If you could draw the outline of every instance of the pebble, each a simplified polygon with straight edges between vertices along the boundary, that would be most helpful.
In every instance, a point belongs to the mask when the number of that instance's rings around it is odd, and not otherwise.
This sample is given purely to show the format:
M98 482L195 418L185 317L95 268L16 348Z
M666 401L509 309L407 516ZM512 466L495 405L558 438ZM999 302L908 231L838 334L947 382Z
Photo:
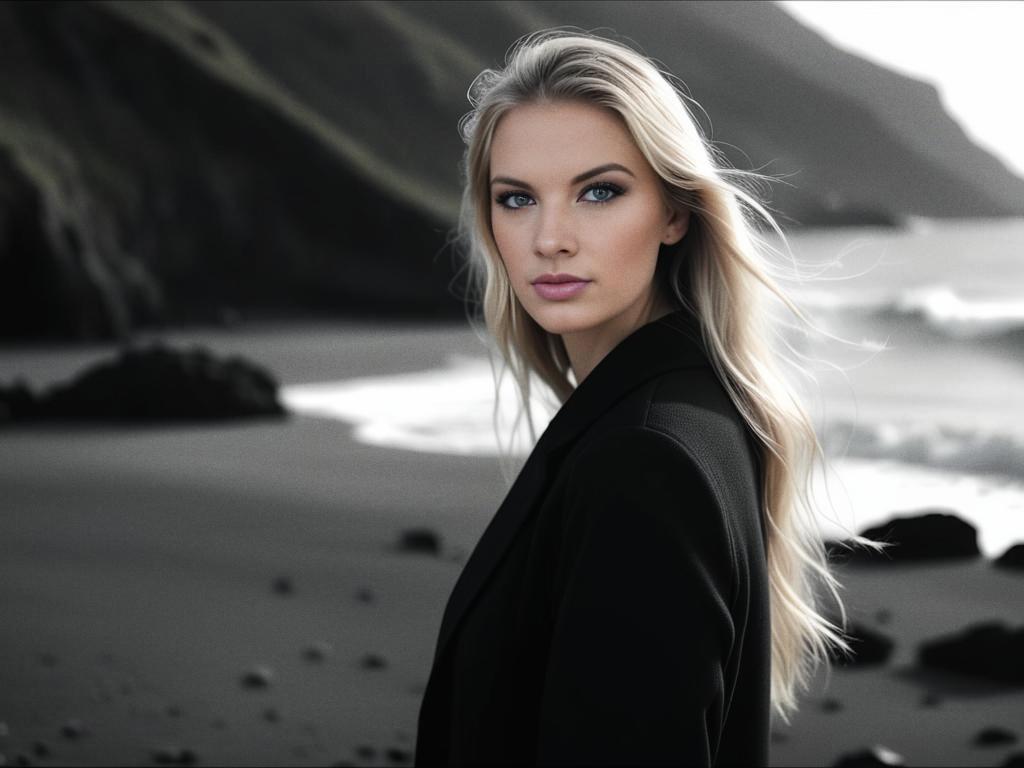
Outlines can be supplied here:
M82 721L77 718L71 718L61 727L61 734L66 738L70 740L77 740L88 734L88 732Z
M393 763L405 763L411 761L411 753L407 750L396 747L391 747L386 750L386 756L389 761Z
M366 669L379 669L387 666L387 660L378 654L369 653L364 655L361 661L361 666Z
M179 718L183 715L183 711L181 707L177 705L171 704L166 709L166 714L170 717L175 718Z
M354 751L359 758L365 760L373 760L376 756L376 750L373 746L367 745L357 745Z
M166 746L152 749L150 755L155 763L166 765L194 765L198 760L198 756L193 750L186 748L175 746Z
M51 754L49 747L44 741L35 741L32 746L32 751L35 756L41 758L45 758Z
M56 655L50 652L43 652L38 655L38 659L40 664L45 667L53 667L57 665L58 659Z
M333 646L329 643L325 641L319 641L311 644L302 650L302 656L306 661L319 663L324 661L333 651Z
M423 553L435 555L440 554L440 538L436 532L428 528L414 528L402 530L398 545L399 551Z
M820 705L822 711L828 713L836 712L841 710L844 708L842 703L840 700L833 698L826 698L821 700Z
M920 707L935 707L942 703L943 699L940 695L934 692L927 692L922 697L920 701Z
M263 713L263 718L268 722L275 723L280 721L281 717L280 712L276 708L270 707L265 709Z
M368 587L361 587L356 590L355 595L356 599L360 602L369 603L374 600L374 592Z
M243 687L250 688L266 688L270 686L274 675L273 671L269 667L263 666L258 666L243 674L241 678L241 683Z
M294 585L292 579L287 576L282 575L275 578L272 584L273 591L278 594L283 595L289 595L294 593Z
M889 609L883 608L875 612L875 619L878 624L890 624L892 617L892 613Z
M972 744L976 746L986 747L993 746L1001 746L1018 742L1018 735L1007 729L999 727L987 727L977 732L972 740Z

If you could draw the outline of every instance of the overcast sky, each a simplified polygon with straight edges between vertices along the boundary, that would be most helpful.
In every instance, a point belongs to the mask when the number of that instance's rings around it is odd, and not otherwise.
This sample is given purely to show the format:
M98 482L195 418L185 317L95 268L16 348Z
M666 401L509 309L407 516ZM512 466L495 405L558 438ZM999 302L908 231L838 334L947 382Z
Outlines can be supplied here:
M912 0L832 0L783 0L778 4L805 24L814 28L836 45L902 73L934 83L938 89L947 110L974 141L1000 158L1014 171L1024 177L1024 33L1024 1L986 2L975 0L964 2Z

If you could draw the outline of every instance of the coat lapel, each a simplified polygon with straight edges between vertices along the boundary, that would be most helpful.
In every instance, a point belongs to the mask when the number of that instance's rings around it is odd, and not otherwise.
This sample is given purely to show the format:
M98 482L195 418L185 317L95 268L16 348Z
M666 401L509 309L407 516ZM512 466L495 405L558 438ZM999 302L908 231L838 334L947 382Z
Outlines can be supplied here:
M624 395L657 375L673 369L709 365L697 322L683 309L636 329L605 356L563 404L542 434L501 505L482 535L454 587L445 611L434 656L435 664L443 653L463 617L510 545L516 533L543 498L565 449L596 419Z

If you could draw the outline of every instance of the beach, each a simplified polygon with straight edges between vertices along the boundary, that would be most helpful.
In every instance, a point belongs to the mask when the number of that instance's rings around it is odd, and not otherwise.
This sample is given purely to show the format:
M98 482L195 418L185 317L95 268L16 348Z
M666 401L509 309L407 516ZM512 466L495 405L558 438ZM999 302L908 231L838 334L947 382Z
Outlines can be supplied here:
M46 425L9 427L0 432L0 598L5 618L0 640L0 752L7 764L126 765L157 763L256 765L409 765L414 750L417 714L445 604L463 563L505 495L505 485L493 453L445 447L446 434L480 434L480 404L468 401L460 430L445 429L461 412L446 413L433 423L407 423L361 399L357 416L345 416L347 395L406 385L428 404L431 393L467 379L478 393L486 359L468 328L297 322L169 332L159 336L174 344L202 343L218 354L240 353L266 366L281 382L285 401L306 403L285 418L183 426ZM921 671L914 664L917 643L990 618L1020 622L1024 574L992 568L991 560L1010 540L1024 541L1024 475L1009 474L1017 444L1020 362L1000 347L937 334L926 319L885 325L892 307L844 317L843 329L893 327L909 346L888 369L859 368L835 387L854 386L857 407L844 410L838 389L824 389L832 420L852 419L860 453L838 460L858 525L930 508L938 498L978 527L983 556L966 562L837 566L849 616L886 633L896 643L891 659L879 666L820 671L792 723L773 726L772 765L829 765L841 754L878 744L901 754L908 765L999 765L1021 742L983 747L971 743L980 729L998 725L1024 738L1024 689ZM0 381L19 375L37 387L64 380L112 349L53 345L0 350ZM977 387L953 381L928 402L911 394L948 362L955 348L984 373ZM403 532L426 528L437 534L437 552L399 547ZM982 466L970 466L978 433L1002 429ZM977 389L1004 394L1001 404L986 398L974 431L964 435ZM897 425L930 423L931 429L901 441ZM310 392L336 404L334 416L316 411Z

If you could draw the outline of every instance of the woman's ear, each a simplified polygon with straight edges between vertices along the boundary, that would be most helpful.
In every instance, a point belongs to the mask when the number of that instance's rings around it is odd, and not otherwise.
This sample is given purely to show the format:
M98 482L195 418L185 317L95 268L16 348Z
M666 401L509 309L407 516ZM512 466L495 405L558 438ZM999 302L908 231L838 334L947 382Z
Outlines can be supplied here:
M690 217L690 211L674 209L671 216L667 224L662 242L667 245L671 245L680 241L684 236L688 229Z

